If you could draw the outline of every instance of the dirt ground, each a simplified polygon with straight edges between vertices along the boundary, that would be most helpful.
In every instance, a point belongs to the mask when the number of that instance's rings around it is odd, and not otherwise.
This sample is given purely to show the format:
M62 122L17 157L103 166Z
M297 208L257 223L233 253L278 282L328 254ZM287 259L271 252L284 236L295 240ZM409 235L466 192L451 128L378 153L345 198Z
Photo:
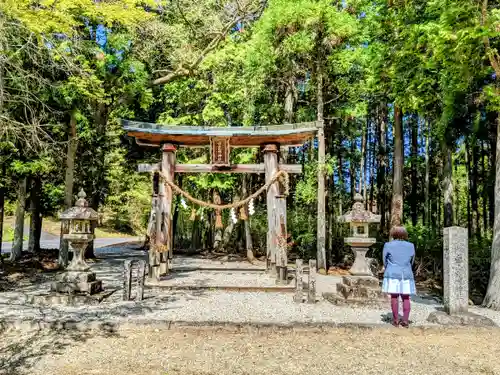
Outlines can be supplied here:
M27 333L13 332L2 333L0 344L0 374L63 375L99 374L106 375L156 375L179 374L185 375L288 374L441 374L500 374L500 364L496 358L500 352L499 330L465 329L434 330L408 329L332 329L324 332L316 331L253 332L237 333L212 330L159 330L146 327L116 332L111 329L105 332L83 332L71 331Z

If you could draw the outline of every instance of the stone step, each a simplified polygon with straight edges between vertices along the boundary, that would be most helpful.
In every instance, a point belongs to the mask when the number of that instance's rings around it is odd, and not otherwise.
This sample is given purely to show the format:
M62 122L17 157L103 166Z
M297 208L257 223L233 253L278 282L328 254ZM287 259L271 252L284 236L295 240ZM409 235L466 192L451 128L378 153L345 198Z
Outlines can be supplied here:
M68 272L61 273L56 276L56 281L62 282L73 283L88 283L92 282L96 280L96 273L89 271L66 271Z
M101 291L102 289L102 280L95 280L90 282L62 282L58 281L51 284L51 291L61 293L87 293L92 295Z
M342 283L347 285L350 286L363 286L367 287L378 288L380 284L379 280L375 277L371 276L343 276L342 279Z
M365 306L380 308L388 308L389 304L389 299L385 296L376 299L356 298L346 298L336 293L323 293L322 295L325 300L335 305L342 306L362 307Z
M381 298L385 295L384 294L381 289L377 286L377 288L368 287L364 286L351 286L340 282L337 286L337 292L346 299L351 298L378 299Z

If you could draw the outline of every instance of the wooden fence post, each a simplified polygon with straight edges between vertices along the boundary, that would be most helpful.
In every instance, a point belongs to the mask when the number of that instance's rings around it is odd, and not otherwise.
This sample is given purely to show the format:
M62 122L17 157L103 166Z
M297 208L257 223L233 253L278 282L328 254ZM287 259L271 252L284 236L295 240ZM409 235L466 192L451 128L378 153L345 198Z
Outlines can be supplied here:
M295 289L294 302L298 303L302 303L303 299L303 260L301 259L296 259L296 270L295 285Z
M123 287L123 301L131 301L132 277L133 265L137 263L137 289L135 299L135 301L142 301L144 297L144 288L146 268L146 262L143 260L126 260L124 263L124 269L123 274L124 278Z
M308 286L308 303L315 303L316 301L316 260L311 259L310 261L309 259L309 267Z
M123 284L123 301L129 301L130 299L131 294L132 272L132 260L126 260L124 263L123 275L124 279Z

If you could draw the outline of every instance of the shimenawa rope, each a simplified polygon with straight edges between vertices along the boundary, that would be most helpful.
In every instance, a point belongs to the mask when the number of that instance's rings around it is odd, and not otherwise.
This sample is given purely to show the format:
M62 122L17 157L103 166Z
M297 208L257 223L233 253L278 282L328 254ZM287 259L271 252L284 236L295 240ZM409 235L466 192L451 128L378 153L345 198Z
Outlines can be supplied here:
M158 172L160 176L163 180L165 184L169 186L172 190L181 195L195 204L201 206L218 210L228 209L241 207L245 205L257 197L265 191L275 182L279 180L283 183L285 190L284 194L287 196L289 193L289 177L288 173L282 170L277 172L274 176L259 189L255 192L243 200L224 205L207 202L197 199L193 197L187 192L183 190L173 182L168 180L166 175L160 171Z

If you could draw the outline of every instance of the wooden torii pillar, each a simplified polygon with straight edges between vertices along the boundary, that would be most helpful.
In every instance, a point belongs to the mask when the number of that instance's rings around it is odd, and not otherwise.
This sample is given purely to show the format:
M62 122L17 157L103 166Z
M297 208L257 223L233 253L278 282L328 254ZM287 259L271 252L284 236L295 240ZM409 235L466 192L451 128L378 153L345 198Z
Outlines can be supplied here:
M285 282L287 277L286 273L287 267L287 253L280 246L283 239L286 241L286 224L287 220L286 203L286 197L282 193L279 181L277 181L269 186L267 193L267 214L268 220L266 269L272 273L277 273L277 280L280 282ZM265 179L267 183L279 172L279 146L275 144L266 144L263 148L265 172Z
M170 266L170 262L173 257L173 239L172 216L172 209L173 193L171 187L165 184L162 177L158 176L158 172L155 172L153 179L153 195L152 210L154 210L154 228L149 228L150 232L154 233L150 247L149 254L149 278L159 280L161 276L169 273ZM151 171L161 171L168 181L173 181L175 168L176 156L175 157L176 148L173 144L167 143L162 145L162 162L155 168Z

